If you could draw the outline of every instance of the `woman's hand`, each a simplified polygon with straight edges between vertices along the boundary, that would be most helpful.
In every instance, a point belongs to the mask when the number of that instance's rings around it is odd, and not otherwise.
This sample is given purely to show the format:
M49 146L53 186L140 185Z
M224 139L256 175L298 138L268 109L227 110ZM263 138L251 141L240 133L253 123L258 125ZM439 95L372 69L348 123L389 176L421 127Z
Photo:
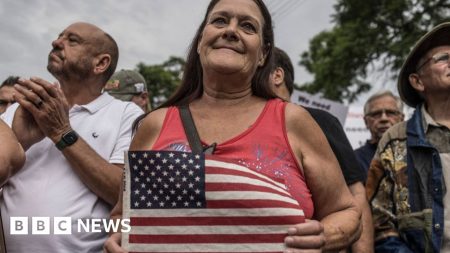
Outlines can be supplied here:
M322 248L325 244L325 237L323 232L324 230L323 225L319 221L313 220L306 220L306 222L295 226L288 229L288 236L285 238L286 250L285 252L292 253L308 252L309 253L318 252L322 252Z
M119 232L115 232L117 233L113 233L106 241L104 247L104 253L127 253L127 251L120 246L121 236L123 235Z

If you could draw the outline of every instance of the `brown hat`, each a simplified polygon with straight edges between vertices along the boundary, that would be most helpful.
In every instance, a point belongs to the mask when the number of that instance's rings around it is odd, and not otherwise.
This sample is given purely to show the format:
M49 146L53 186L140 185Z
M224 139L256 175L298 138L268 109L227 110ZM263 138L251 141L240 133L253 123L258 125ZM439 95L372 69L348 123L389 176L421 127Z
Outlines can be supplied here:
M438 25L419 39L407 57L401 69L398 80L398 88L399 94L402 100L409 106L414 107L423 102L423 98L420 95L411 85L409 81L409 75L416 72L416 68L419 61L429 50L438 46L445 45L450 45L450 22L446 22Z

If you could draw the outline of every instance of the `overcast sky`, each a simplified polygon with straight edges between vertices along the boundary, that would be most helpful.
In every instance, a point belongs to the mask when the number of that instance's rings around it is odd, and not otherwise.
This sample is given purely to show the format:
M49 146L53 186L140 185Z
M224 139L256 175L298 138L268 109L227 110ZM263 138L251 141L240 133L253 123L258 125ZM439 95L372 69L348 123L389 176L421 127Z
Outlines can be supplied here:
M130 0L126 1L112 0L41 0L37 1L13 0L0 0L0 81L4 80L8 75L17 75L25 77L40 76L49 80L55 80L46 70L48 52L51 48L51 43L64 28L75 21L83 21L93 23L112 35L119 45L120 55L118 69L127 68L133 69L137 63L142 62L150 64L158 64L168 59L171 55L184 57L188 46L204 14L209 0ZM296 82L301 83L313 79L298 64L300 54L308 48L309 40L320 31L331 28L331 16L335 0L264 0L273 14L276 45L285 50L290 56L296 67Z

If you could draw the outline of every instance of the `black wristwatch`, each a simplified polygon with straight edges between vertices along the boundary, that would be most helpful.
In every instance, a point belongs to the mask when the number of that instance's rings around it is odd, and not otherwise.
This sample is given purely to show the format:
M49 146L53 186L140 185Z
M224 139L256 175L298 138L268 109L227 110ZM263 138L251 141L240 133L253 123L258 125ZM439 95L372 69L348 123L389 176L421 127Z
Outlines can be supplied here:
M78 139L78 134L73 130L70 131L62 135L61 139L55 144L58 149L61 150L75 143Z

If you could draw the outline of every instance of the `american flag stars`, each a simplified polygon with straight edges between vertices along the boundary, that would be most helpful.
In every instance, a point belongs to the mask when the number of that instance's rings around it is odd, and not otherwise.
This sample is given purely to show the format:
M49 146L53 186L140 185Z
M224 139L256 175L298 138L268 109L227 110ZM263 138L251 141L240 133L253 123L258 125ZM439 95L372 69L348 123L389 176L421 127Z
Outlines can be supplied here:
M140 209L189 208L202 208L206 207L205 196L204 159L201 155L187 153L183 152L162 151L156 152L129 152L129 159L130 167L134 168L131 172L132 179L130 199L132 204L131 208Z

